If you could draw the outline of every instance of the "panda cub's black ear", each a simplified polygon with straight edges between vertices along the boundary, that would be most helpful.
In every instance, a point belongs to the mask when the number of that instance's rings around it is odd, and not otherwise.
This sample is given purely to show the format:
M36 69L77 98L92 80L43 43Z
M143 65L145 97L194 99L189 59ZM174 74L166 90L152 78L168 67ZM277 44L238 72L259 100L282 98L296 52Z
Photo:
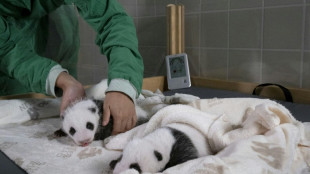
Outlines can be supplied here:
M154 149L154 154L158 161L161 161L162 160L162 156L161 153L155 150Z

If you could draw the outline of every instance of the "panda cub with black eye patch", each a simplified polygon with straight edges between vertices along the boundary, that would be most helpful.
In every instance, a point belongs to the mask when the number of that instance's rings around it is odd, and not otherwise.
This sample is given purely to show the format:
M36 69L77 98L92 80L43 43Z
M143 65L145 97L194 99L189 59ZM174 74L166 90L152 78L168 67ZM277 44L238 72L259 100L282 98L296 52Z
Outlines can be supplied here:
M156 129L155 131L140 139L135 139L129 142L123 150L122 156L118 159L111 161L110 166L113 170L113 174L118 174L126 170L131 169L136 169L139 173L148 172L154 173L163 171L168 168L187 161L190 160L211 154L210 147L204 135L196 129L190 126L184 124L174 123L161 128Z
M112 134L112 128L113 120L110 121L107 126L101 126L102 120L103 106L103 102L99 100L85 99L74 103L66 109L62 117L62 128L54 133L57 136L64 136L68 135L76 144L82 146L86 146L94 140L104 139Z
M81 146L85 146L89 145L92 141L97 140L103 140L108 137L112 135L113 125L113 118L111 115L109 123L105 126L102 126L103 114L103 101L99 100L89 99L84 99L71 104L65 111L62 117L62 126L60 130L55 131L54 135L58 137L63 136L69 136L76 144ZM140 125L148 121L150 119L147 117L137 115L137 121L136 126Z

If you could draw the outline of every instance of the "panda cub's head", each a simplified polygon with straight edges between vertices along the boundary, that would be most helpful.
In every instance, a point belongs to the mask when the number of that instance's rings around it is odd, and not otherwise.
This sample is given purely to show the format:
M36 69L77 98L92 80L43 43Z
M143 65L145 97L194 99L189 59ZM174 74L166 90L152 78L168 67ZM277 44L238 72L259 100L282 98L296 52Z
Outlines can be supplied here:
M67 108L63 114L62 129L69 137L71 137L76 144L82 146L86 146L92 142L98 126L100 115L99 116L100 112L98 105L94 100L90 99L86 99L77 102Z
M146 141L142 139L135 139L128 143L124 149L123 152L122 156L118 159L113 161L111 161L110 165L113 170L113 174L118 174L126 170L130 169L134 169L138 171L139 173L148 172L154 173L163 170L165 166L168 162L169 161L168 157L164 157L159 151L158 152L152 143L148 141Z

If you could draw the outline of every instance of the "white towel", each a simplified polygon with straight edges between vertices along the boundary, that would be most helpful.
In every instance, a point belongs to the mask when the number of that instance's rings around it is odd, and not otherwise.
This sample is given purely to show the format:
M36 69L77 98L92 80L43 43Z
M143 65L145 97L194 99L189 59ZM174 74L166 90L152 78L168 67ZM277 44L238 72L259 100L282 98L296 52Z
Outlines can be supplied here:
M49 98L41 99L36 99L26 98L24 99L0 100L0 125L5 125L13 123L19 123L19 124L27 121L51 117L59 116L59 109L61 101L60 99L53 99Z
M131 139L145 136L159 127L172 123L185 123L192 126L202 132L207 138L215 155L211 155L193 160L187 162L170 168L164 171L165 174L211 173L226 174L254 174L271 173L276 174L291 173L298 174L309 172L309 141L309 128L305 129L306 126L300 122L296 121L289 111L281 105L273 101L265 99L243 98L215 99L208 99L196 100L187 106L183 105L176 105L168 106L160 110L153 116L149 122L125 133L107 139L105 147L109 149L122 150ZM134 173L133 169L124 172L124 174Z

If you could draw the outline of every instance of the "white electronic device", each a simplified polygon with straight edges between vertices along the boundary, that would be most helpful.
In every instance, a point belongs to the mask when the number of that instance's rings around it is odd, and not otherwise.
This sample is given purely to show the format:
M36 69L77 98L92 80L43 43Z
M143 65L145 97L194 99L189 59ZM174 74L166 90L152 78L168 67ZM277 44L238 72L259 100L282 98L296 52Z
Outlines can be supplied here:
M170 55L166 56L167 73L168 89L173 89L186 88L191 86L190 76L189 69L187 54L183 53L181 54Z

